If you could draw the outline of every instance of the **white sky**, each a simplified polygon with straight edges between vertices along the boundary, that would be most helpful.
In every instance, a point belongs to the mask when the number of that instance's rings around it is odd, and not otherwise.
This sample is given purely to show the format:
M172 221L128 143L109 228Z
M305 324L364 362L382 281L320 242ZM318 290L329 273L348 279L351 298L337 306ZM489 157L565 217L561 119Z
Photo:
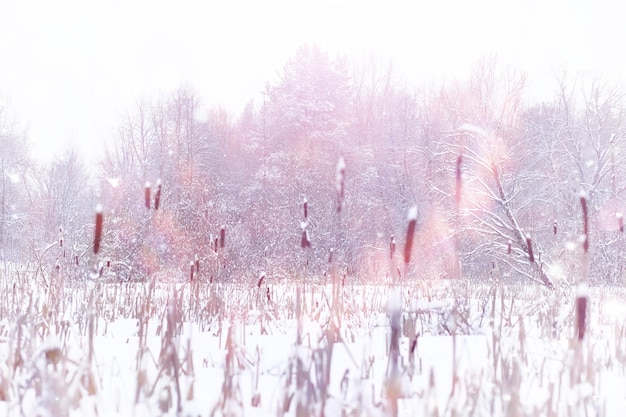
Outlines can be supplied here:
M0 0L0 93L27 127L35 156L45 160L72 143L91 159L95 159L103 141L112 137L119 118L136 98L168 91L185 83L193 87L207 105L221 104L235 114L250 99L260 100L260 91L304 42L315 43L332 53L366 54L372 50L378 55L391 57L397 71L416 84L465 74L472 63L487 53L497 53L501 61L513 64L529 72L531 85L538 94L554 87L547 82L564 68L571 72L602 71L621 82L626 74L626 55L619 46L626 37L626 26L621 21L626 8L621 2L566 0L493 1L439 0L405 2L327 1L182 1L167 3L152 1L20 1Z

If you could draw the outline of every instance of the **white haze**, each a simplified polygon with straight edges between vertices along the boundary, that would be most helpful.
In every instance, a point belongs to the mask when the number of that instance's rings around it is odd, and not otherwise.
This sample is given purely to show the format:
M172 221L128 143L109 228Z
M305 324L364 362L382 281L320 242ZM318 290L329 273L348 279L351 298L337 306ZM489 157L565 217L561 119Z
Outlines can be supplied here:
M609 2L555 1L442 1L438 2L274 1L194 2L113 1L109 2L58 1L2 2L0 11L0 92L27 129L35 157L46 160L71 144L92 160L96 160L104 142L114 137L117 124L136 99L165 92L184 84L192 86L208 106L222 105L234 115L251 99L262 100L260 91L302 43L315 43L326 50L358 57L372 53L392 60L397 72L413 84L437 82L466 74L472 63L485 54L498 54L500 61L528 72L531 90L536 99L552 94L554 77L565 69L572 73L601 71L608 78L623 81L626 65L618 46L626 31L619 20L626 8L623 4Z

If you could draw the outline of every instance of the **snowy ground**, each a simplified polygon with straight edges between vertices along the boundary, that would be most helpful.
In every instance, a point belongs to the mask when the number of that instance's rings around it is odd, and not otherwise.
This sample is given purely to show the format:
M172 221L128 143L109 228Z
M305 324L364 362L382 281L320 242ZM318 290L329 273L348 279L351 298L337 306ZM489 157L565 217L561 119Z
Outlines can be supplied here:
M332 285L261 284L241 285L193 284L74 284L51 281L51 287L33 290L22 277L3 277L0 307L0 415L31 416L102 416L319 415L323 407L328 415L368 416L393 415L397 403L397 415L482 416L566 416L575 415L622 416L626 410L626 292L614 289L591 289L591 306L586 337L581 343L573 339L574 292L564 287L553 291L533 286L501 286L488 283L446 282L403 285L397 366L395 362L388 301L393 290L385 286L346 286L334 294Z

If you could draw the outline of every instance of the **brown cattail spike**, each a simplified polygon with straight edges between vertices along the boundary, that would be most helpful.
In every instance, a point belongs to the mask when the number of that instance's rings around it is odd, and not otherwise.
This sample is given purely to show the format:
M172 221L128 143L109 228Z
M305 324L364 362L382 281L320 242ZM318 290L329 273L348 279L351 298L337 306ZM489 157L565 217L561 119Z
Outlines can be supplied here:
M395 239L393 235L392 234L390 241L390 258L393 259L395 253L396 245Z
M311 243L309 238L308 231L304 230L302 233L301 238L301 247L304 248L311 248Z
M193 261L191 261L190 264L190 281L193 281L194 271L195 266Z
M161 196L162 187L160 179L158 180L157 181L157 189L155 195L155 201L154 206L155 210L158 210L159 209Z
M555 220L553 223L553 234L556 235L557 233L558 222Z
M586 314L588 299L588 287L586 283L579 283L577 287L576 310L576 336L578 340L582 340L586 332Z
M304 198L303 204L304 218L307 219L308 217L308 202L306 198Z
M417 206L413 206L409 211L408 216L408 225L405 245L404 256L404 260L407 265L410 261L411 252L415 230L416 229L417 217L418 213Z
M512 243L511 239L509 239L507 245L507 254L510 255L511 255L512 251Z
M218 237L215 237L214 240L214 252L217 253L218 251Z
M526 241L529 259L530 263L534 263L534 256L533 251L531 238L530 234L527 234L526 237Z
M103 222L103 209L101 205L96 206L96 221L95 225L94 248L94 252L96 255L99 251L102 234Z
M341 211L344 198L345 189L345 178L346 166L344 158L340 157L337 165L336 172L336 180L337 202L337 212Z
M220 229L220 247L223 248L225 247L225 226L222 226Z
M589 248L589 226L588 211L587 198L585 193L581 193L580 199L583 216L583 248L585 253L587 253Z
M197 255L195 257L195 273L198 274L199 274L200 265L200 261Z
M144 195L145 201L145 206L149 211L151 204L151 187L150 182L146 181L145 186L145 191Z
M624 226L623 217L623 213L619 212L615 214L618 220L618 224L619 230L620 232L624 232Z

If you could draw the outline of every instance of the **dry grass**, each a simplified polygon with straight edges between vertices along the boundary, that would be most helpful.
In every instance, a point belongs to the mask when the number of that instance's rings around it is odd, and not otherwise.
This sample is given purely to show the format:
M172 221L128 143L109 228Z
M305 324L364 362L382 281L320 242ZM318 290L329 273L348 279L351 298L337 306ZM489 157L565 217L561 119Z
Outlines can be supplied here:
M79 415L130 410L137 415L184 415L204 397L203 372L219 370L215 393L210 394L212 406L197 412L201 415L246 415L251 408L267 414L307 416L318 415L412 415L410 410L423 410L424 415L455 416L524 416L607 415L601 399L608 375L626 375L626 327L610 309L626 299L623 289L590 289L585 339L579 340L576 330L576 292L565 286L552 291L533 285L507 286L497 282L452 281L411 283L397 287L397 302L389 304L390 286L289 284L273 282L270 276L247 284L187 283L76 283L50 277L48 287L32 288L23 272L2 276L0 310L0 402L10 415ZM451 337L452 353L442 361L451 372L443 376L422 349L441 336ZM98 345L106 339L132 359L132 378L123 379L124 370L101 368L112 344ZM287 341L285 361L269 368L259 341ZM468 369L466 345L469 336L485 350L487 365ZM115 340L115 324L126 321L135 322L136 330L128 340ZM120 397L115 405L108 403L114 382L133 390L127 403Z

